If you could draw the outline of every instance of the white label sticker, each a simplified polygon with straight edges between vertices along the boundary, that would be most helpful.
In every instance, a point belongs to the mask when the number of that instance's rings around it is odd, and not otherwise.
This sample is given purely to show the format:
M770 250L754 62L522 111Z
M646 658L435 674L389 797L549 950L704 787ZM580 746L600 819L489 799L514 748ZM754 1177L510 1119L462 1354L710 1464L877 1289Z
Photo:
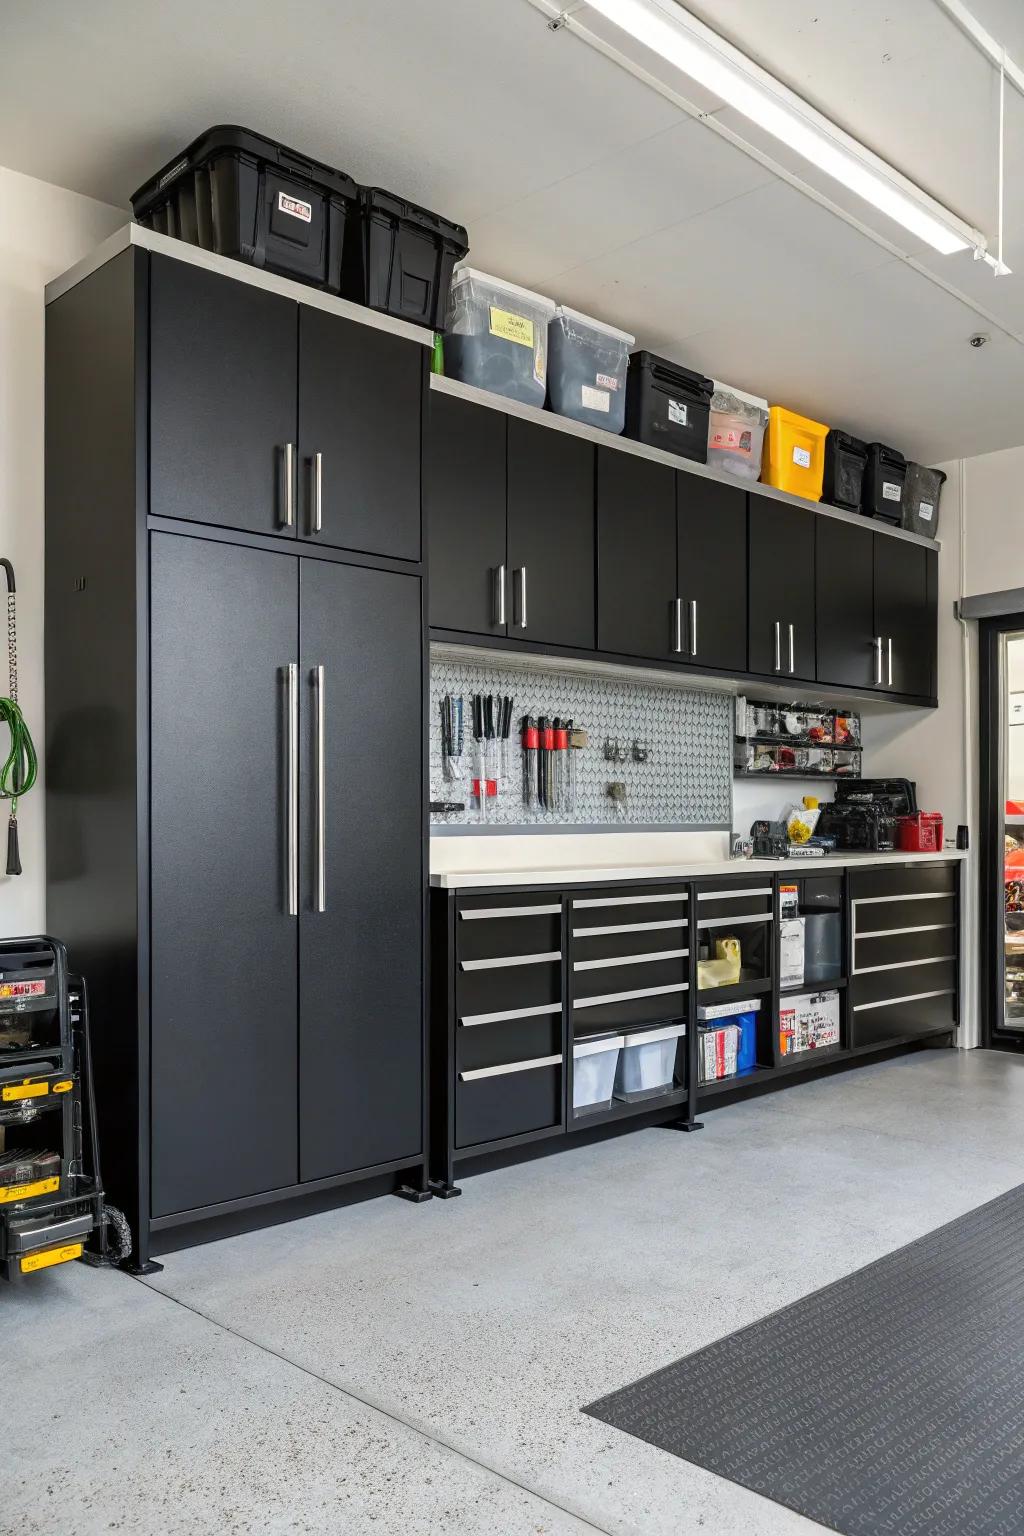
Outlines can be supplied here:
M597 389L583 384L581 388L581 402L583 407L589 409L606 413L610 412L610 395L607 390Z
M620 384L617 376L598 373L596 376L596 384L601 387L613 391L618 391Z
M889 482L882 482L882 495L884 500L900 502L902 494L902 488L899 483Z
M684 426L688 426L688 409L687 404L670 398L668 402L668 418L670 423Z
M810 450L798 446L794 446L792 453L793 462L800 467L807 469L811 467L811 454Z
M312 213L312 207L310 203L290 196L280 191L278 197L278 210L299 219L307 223L311 223Z
M934 505L923 502L919 504L919 515L922 520L927 521L931 521L934 513Z

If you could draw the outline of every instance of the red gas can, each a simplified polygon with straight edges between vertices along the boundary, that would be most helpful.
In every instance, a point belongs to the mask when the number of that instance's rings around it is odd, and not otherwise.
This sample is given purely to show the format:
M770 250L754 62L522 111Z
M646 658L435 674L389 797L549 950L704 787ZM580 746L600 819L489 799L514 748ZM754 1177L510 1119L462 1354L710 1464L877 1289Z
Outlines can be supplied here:
M943 819L941 813L919 811L913 814L902 816L897 819L897 846L900 851L915 852L941 852L943 847Z

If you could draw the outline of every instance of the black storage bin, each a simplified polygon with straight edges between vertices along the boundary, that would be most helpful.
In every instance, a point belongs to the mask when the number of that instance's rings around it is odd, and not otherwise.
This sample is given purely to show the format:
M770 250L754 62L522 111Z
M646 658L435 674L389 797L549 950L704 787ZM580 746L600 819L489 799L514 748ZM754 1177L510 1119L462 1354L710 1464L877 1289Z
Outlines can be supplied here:
M627 380L625 435L634 439L700 463L707 463L708 431L713 382L698 373L646 351L637 351L630 356Z
M933 539L937 537L939 506L942 488L947 477L944 471L908 461L904 492L902 525L904 529Z
M868 459L864 474L861 510L866 516L874 517L899 525L903 514L903 495L908 463L898 450L876 442L868 445Z
M358 234L350 228L344 263L344 293L348 297L375 310L433 329L442 328L454 266L468 254L468 238L466 228L383 190L364 186L358 196Z
M358 185L347 175L251 131L232 125L219 125L207 131L133 195L133 214L141 224L223 255L336 293L340 292L346 220L358 197Z
M825 448L822 501L831 505L855 511L861 510L864 472L868 461L868 448L865 442L835 428L828 431Z

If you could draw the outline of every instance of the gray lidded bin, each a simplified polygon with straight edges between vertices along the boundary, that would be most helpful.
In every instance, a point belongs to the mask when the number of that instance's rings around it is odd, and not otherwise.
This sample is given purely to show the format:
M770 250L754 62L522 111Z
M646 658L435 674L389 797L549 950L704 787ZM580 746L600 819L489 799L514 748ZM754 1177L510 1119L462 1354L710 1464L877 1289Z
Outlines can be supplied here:
M943 471L927 467L908 461L903 503L902 523L903 529L932 538L937 538L939 506L942 488L947 477Z
M544 407L547 385L548 326L556 307L552 300L471 268L462 268L455 273L450 291L444 342L445 371L448 375L467 384L540 408Z
M574 420L618 434L622 432L625 420L626 383L629 353L635 339L632 335L566 307L559 306L549 326L549 402L552 410Z

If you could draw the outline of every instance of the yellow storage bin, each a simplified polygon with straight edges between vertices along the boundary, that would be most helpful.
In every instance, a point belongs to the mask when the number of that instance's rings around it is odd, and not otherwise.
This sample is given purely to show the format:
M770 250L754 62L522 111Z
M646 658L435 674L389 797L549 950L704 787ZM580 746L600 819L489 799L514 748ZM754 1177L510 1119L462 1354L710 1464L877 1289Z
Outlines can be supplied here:
M762 482L775 488L814 501L820 500L822 493L825 447L829 427L782 407L772 405L770 409L768 430L765 435L763 449Z

